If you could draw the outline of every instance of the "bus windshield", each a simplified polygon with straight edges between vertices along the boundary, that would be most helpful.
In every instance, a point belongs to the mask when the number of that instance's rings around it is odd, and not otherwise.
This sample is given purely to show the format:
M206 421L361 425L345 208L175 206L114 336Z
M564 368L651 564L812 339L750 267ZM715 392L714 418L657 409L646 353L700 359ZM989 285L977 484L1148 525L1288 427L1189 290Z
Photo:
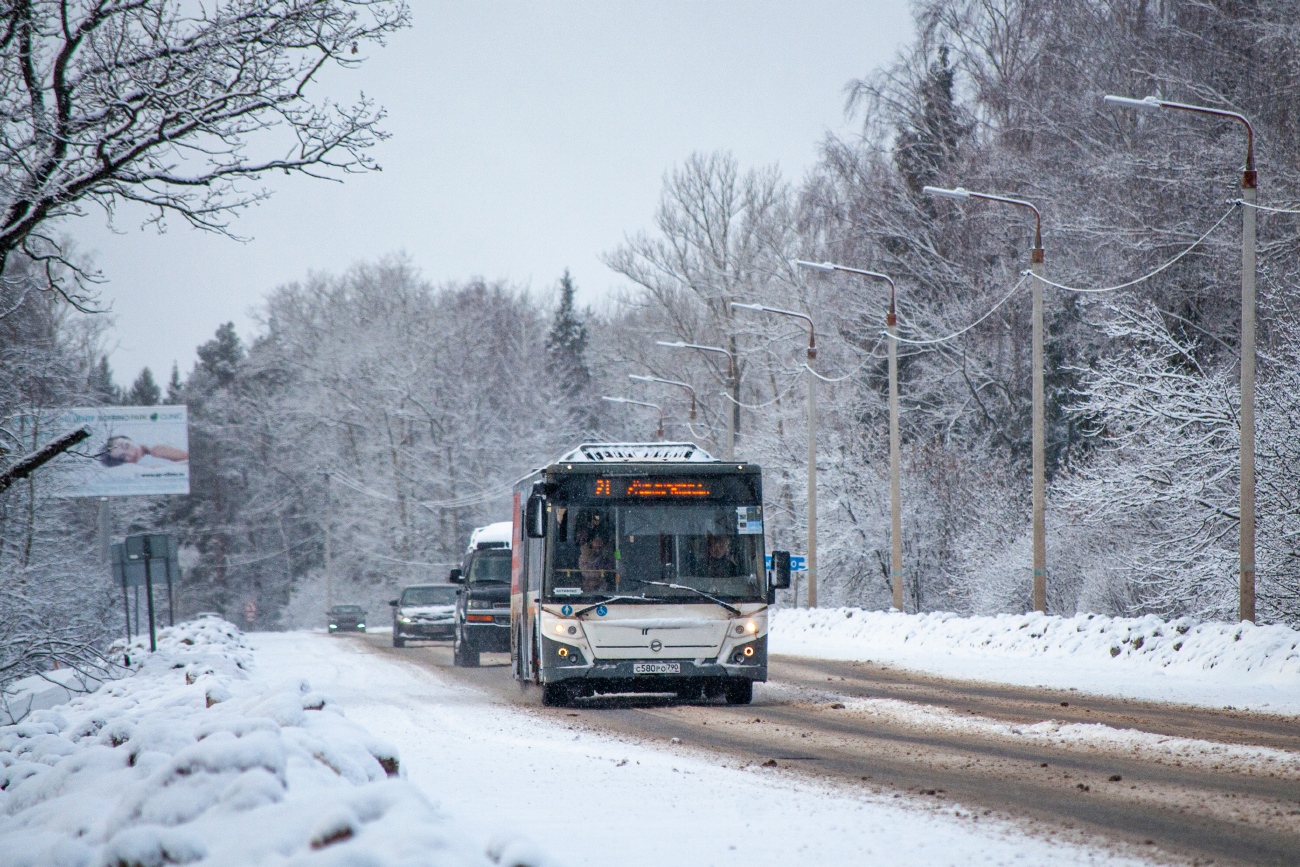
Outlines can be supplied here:
M765 590L761 506L737 506L733 503L640 503L557 504L553 511L555 537L553 566L548 577L547 596L559 600L597 600L613 594L645 597L653 601L699 602L698 590L724 601L761 601Z

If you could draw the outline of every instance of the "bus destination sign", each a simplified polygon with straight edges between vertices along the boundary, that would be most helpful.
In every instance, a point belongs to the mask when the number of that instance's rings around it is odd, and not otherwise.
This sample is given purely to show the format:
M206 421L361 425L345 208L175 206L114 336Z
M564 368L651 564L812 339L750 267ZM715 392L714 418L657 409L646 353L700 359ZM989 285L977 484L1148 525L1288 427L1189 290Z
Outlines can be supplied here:
M655 498L708 497L712 494L710 484L696 480L632 478L626 479L596 478L594 486L593 496L602 497L614 496Z

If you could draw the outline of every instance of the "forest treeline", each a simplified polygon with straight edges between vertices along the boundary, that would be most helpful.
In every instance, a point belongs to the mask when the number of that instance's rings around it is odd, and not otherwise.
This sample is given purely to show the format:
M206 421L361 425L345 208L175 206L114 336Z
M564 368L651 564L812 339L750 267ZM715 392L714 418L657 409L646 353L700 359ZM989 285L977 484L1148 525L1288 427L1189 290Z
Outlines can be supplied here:
M917 35L894 62L845 88L854 135L824 138L817 163L803 178L786 178L776 166L742 166L728 153L691 154L666 174L659 209L603 258L626 288L594 310L577 307L568 275L541 291L484 280L431 284L406 260L390 258L275 289L245 340L225 325L200 349L194 370L162 387L142 374L126 392L190 405L192 495L118 508L115 524L176 530L186 544L186 610L218 610L268 629L319 620L328 538L336 591L382 619L394 588L416 580L441 580L475 525L508 517L510 482L584 438L649 439L658 423L653 410L601 401L609 394L662 404L669 439L693 439L721 455L727 416L738 402L737 455L764 465L771 545L803 550L807 331L796 321L731 310L729 301L756 302L806 313L816 324L821 604L888 606L888 466L883 283L802 271L790 259L828 260L890 274L898 283L905 593L908 610L1025 611L1030 605L1030 293L1024 277L1034 224L1015 209L929 197L924 186L962 187L1032 200L1042 211L1047 277L1063 286L1099 290L1151 275L1116 292L1045 289L1048 474L1048 610L1232 618L1236 610L1241 228L1240 185L1246 139L1239 124L1173 112L1111 108L1103 95L1157 96L1240 111L1253 121L1260 193L1259 226L1258 587L1260 621L1300 623L1300 447L1297 443L1300 342L1295 295L1300 268L1300 143L1300 25L1289 2L927 0L914 4ZM0 409L5 416L90 402L126 401L102 358L100 325L41 294L21 296L21 259L5 284ZM93 563L94 512L84 503L43 499L38 480L1 500L3 592L50 576L100 590L105 581ZM733 401L725 354L659 346L659 341L711 345L734 352L740 386ZM629 373L686 381L699 395L694 421L685 389L632 382Z

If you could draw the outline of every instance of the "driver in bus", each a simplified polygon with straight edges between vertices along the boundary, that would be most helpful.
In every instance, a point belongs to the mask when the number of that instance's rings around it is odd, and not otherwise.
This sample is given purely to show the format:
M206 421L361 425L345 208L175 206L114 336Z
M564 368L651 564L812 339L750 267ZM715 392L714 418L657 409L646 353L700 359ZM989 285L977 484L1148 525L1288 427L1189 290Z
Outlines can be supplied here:
M717 578L725 578L737 576L743 572L732 548L730 536L708 534L706 538L706 554L705 573L708 577Z

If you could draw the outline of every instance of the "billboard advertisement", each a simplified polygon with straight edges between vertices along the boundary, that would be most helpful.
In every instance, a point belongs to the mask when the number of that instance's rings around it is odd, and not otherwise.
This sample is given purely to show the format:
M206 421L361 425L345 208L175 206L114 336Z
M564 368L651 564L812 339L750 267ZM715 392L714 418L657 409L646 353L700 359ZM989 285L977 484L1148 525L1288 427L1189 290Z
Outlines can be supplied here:
M64 497L89 497L180 494L189 494L189 459L187 406L109 407L73 408L56 417L46 430L49 439L84 426L92 432L90 438L52 463L57 471L51 474L52 493Z

